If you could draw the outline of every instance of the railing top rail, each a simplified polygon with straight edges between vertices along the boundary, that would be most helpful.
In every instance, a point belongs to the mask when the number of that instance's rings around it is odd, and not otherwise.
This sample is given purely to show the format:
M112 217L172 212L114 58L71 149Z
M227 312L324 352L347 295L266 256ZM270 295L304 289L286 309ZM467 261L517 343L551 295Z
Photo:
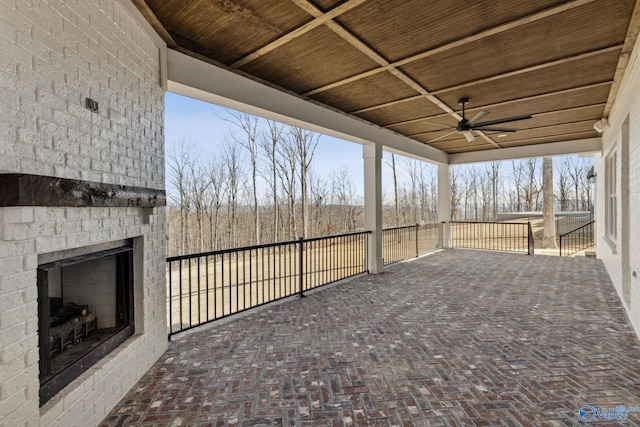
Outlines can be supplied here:
M310 242L324 240L328 239L346 237L362 235L369 234L373 233L369 230L364 230L366 231L360 231L342 234L333 235L316 237L312 238L304 239L304 242Z
M589 222L566 233L558 235L561 238L567 235L575 232L581 229L589 226L595 223L595 220Z
M439 223L435 222L428 222L426 223L420 224L418 223L409 225L393 227L387 227L382 229L382 231L399 230L403 229L414 228L417 226L436 225Z
M279 242L248 246L223 249L212 251L181 255L169 257L166 258L166 262L170 262L201 257L227 254L237 252L273 247L278 247L299 244L300 240L290 240L292 241ZM334 238L347 237L357 235L370 234L372 231L359 231L356 232L319 237L307 239L304 239L304 242L316 241Z
M471 224L496 224L515 225L519 225L526 226L528 222L514 222L492 221L461 221L457 220L455 221L451 220L453 221L449 221L450 223Z

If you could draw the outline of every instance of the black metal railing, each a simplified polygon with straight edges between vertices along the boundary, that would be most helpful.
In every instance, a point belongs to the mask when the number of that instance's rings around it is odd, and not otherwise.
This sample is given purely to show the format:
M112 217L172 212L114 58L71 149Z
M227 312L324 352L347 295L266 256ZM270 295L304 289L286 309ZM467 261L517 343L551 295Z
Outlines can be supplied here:
M451 243L453 248L464 248L525 253L533 256L534 250L534 243L532 230L530 222L487 222L465 221L451 221Z
M438 247L439 237L439 229L437 223L428 223L382 229L382 249L384 266L407 259L417 257L421 255L434 250Z
M367 241L369 232L357 232L347 234L215 251L167 258L167 288L169 336L261 305L297 294L302 296L305 291L359 274L367 272Z
M595 227L595 220L588 223L566 233L559 235L559 246L560 256L568 256L589 248L595 246L595 235L594 231Z
M566 234L587 224L594 220L592 212L586 211L579 211L570 213L556 212L555 223L555 229L558 237L563 234Z

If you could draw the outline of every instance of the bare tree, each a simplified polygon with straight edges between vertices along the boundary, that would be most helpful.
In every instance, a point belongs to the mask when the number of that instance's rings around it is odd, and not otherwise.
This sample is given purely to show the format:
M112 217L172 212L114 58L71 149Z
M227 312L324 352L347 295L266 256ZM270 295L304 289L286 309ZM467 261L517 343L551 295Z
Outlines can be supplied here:
M515 191L515 204L512 208L512 211L515 207L515 211L520 212L522 211L522 191L524 180L525 173L522 161L512 161L513 183Z
M560 211L567 211L570 209L569 194L569 185L567 173L562 167L559 172L558 187L558 193L557 197L559 201L560 207Z
M237 234L238 228L238 220L237 216L238 206L238 200L240 193L243 171L241 155L237 145L231 141L226 141L223 153L223 159L226 169L228 188L227 197L228 233L229 239L228 243L230 247L238 247L238 238Z
M359 214L358 201L355 194L354 185L348 171L344 169L340 169L331 173L330 177L332 193L332 204L340 205L340 210L338 218L342 223L342 229L345 231L354 231L361 222L361 215Z
M209 190L210 194L209 198L210 204L209 208L210 244L210 250L217 250L219 247L219 233L218 233L220 217L220 211L227 192L227 171L222 163L216 157L209 159L208 172L210 185Z
M460 173L459 167L450 167L450 184L451 206L451 219L459 219L460 211L459 213L462 194L460 187L459 177Z
M525 174L526 184L524 187L525 211L532 211L538 209L538 199L540 190L538 184L539 182L537 166L539 161L535 158L529 158L524 161L525 167Z
M235 111L229 111L231 118L227 120L241 131L241 135L230 133L233 140L248 151L251 170L251 191L253 206L253 224L255 235L255 244L260 244L260 225L259 214L257 181L258 173L258 157L259 153L258 140L258 117L249 114Z
M412 159L407 159L405 163L405 168L407 175L408 183L410 187L407 192L407 210L410 215L410 220L412 224L418 223L418 190L421 172L418 160Z
M286 198L288 207L287 211L286 226L288 239L293 239L297 237L297 224L295 207L297 192L297 164L295 143L292 142L291 138L283 138L281 143L278 147L278 172L282 185L282 190Z
M299 165L298 172L299 172L301 201L300 201L303 238L308 236L308 211L307 207L308 191L308 180L314 153L318 143L319 135L307 130L296 127L292 127L290 133L295 151L295 157Z
M467 173L463 176L465 180L465 219L469 219L478 220L478 172L474 164L472 166L467 169Z
M556 239L555 220L554 203L553 180L553 161L552 157L543 157L543 164L543 225L544 223L542 246L544 248L557 248Z
M209 205L208 192L211 182L203 164L202 158L198 158L189 164L190 172L190 179L189 188L190 198L192 202L197 227L194 239L198 245L193 249L199 252L204 251L205 243L205 232L204 228L206 212Z
M275 121L267 120L268 132L260 141L262 150L265 154L268 160L268 176L264 176L271 190L273 215L272 228L272 242L278 242L279 216L278 185L278 144L282 141L283 125Z
M393 186L394 192L394 196L395 226L400 226L400 213L399 209L398 188L398 178L397 174L395 154L391 152L391 161L390 165L392 172Z
M564 167L574 191L573 194L573 210L577 211L581 209L580 203L581 199L580 195L581 191L580 190L586 180L586 168L585 170L583 159L576 158L575 156L569 156L564 158Z
M320 236L322 232L326 229L326 225L324 223L328 222L327 213L325 210L329 194L328 185L326 181L310 174L309 178L310 202L312 210L311 214L313 219L311 223L315 228L312 233L313 236Z
M188 223L191 200L189 192L189 188L191 179L191 166L199 156L193 143L183 141L167 152L167 162L171 178L170 183L173 188L170 192L170 197L178 207L179 211L179 244L177 249L180 254L183 254L190 250L189 243L189 227Z
M492 199L493 195L491 185L491 181L488 175L482 174L479 170L477 178L478 186L480 190L481 212L482 220L485 221L492 217Z
M498 198L500 186L500 170L501 162L494 161L487 164L486 167L486 171L490 184L491 191L492 215L492 219L494 220L497 218L499 202Z

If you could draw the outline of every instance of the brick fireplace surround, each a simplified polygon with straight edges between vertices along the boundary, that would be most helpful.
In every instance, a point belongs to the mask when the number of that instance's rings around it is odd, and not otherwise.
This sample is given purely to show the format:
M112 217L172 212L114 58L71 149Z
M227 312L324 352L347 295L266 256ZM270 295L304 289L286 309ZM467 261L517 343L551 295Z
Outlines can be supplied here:
M160 77L162 46L139 25L129 0L70 0L62 1L0 0L0 205L0 426L96 426L166 349L165 288L165 211L162 202L141 203L135 194L164 194L164 172L163 89ZM74 254L88 247L97 248L121 241L130 242L133 248L134 335L53 396L45 405L40 405L37 268L54 254ZM1 177L37 176L50 183L75 183L82 187L123 189L124 196L106 192L118 201L100 201L94 197L62 197L44 202L46 197L33 197L33 191L16 198L15 187ZM98 102L98 111L87 109L87 98ZM52 193L52 188L43 183L32 190Z

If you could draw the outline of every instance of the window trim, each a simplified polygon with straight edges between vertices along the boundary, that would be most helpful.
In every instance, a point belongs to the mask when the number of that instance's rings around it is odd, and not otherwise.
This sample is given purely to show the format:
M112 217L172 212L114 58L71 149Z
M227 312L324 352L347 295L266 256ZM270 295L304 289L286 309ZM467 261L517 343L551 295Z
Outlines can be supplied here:
M604 185L605 201L605 233L604 238L615 254L617 245L618 231L618 223L617 219L618 201L617 174L618 164L617 166L618 155L615 143L614 146L605 157L605 181Z

